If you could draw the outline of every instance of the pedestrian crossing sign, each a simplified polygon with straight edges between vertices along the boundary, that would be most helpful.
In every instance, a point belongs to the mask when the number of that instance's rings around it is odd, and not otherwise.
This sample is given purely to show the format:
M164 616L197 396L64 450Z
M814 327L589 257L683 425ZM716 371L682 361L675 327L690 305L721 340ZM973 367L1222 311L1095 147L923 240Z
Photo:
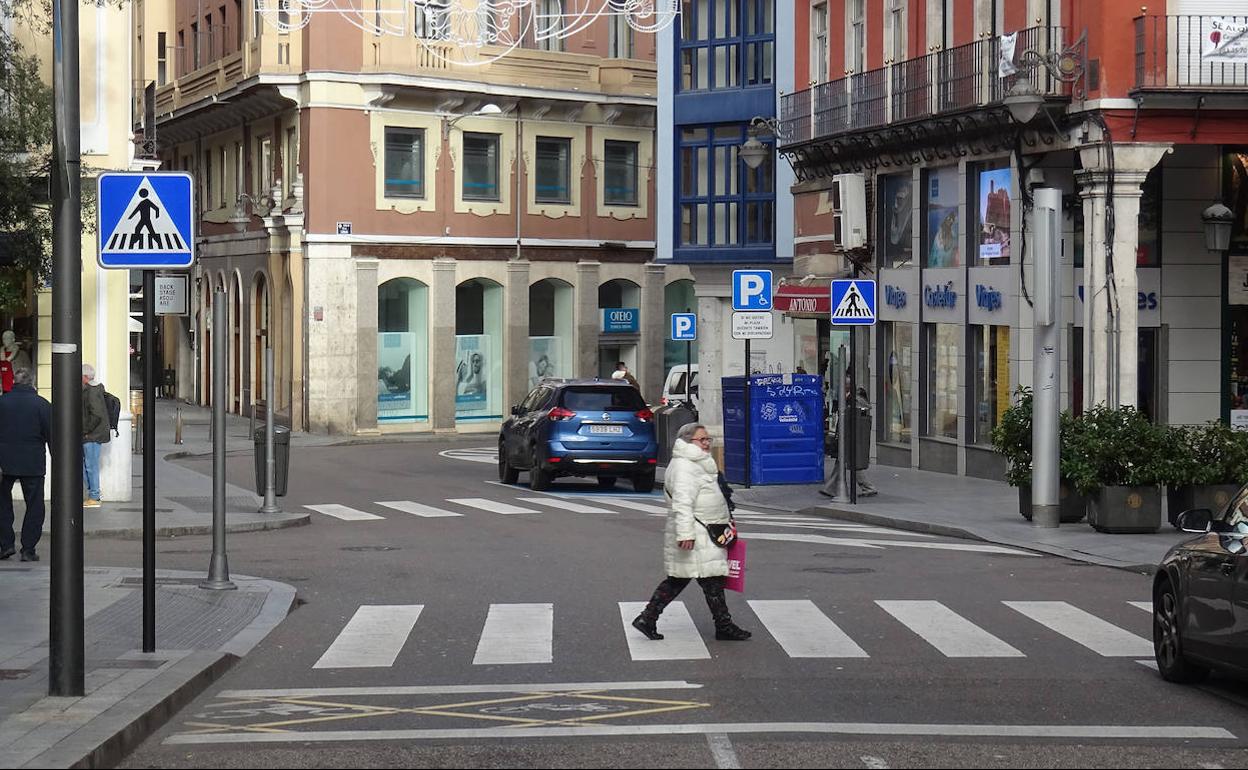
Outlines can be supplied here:
M832 281L830 298L831 312L831 321L833 325L874 325L877 319L876 284L874 280L839 279Z
M99 265L107 269L166 269L189 268L194 261L193 179L185 172L169 173L104 173L98 178L97 224Z

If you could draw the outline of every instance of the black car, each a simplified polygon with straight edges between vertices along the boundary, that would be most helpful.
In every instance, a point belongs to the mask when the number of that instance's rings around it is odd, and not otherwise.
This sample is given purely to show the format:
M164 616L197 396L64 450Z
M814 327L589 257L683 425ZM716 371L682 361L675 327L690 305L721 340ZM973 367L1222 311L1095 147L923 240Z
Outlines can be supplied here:
M1223 511L1216 514L1208 509L1188 510L1179 515L1176 522L1181 530L1201 535L1177 545L1166 554L1155 575L1153 593L1153 633L1156 662L1163 678L1176 682L1195 682L1204 678L1212 667L1243 677L1248 677L1248 485L1244 485Z
M653 415L636 388L622 380L546 380L539 384L520 405L515 406L500 431L498 458L499 478L503 483L515 484L521 471L528 471L530 488L543 491L558 476L596 476L601 487L610 488L622 476L629 477L636 492L651 492L654 486L657 461L657 447Z

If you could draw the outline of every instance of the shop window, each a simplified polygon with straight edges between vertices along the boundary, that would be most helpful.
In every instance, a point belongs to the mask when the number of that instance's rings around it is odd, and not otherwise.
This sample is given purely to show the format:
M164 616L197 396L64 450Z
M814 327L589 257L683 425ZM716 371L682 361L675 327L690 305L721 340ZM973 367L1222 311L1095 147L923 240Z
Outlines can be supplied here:
M571 139L563 138L536 137L536 150L535 199L537 203L548 203L567 204L571 203L570 175L571 171Z
M970 178L975 193L972 199L976 202L977 227L971 242L975 264L984 265L1009 265L1011 257L1011 216L1013 207L1012 192L1012 171L1009 167L979 168Z
M530 322L529 327L529 385L532 389L544 378L569 376L572 372L571 359L571 343L574 333L573 323L574 313L574 291L572 285L557 279L546 279L535 283L529 289Z
M463 133L463 147L464 163L462 197L467 200L499 201L499 148L500 136L496 134L474 133Z
M879 224L880 231L878 240L881 250L881 263L892 268L913 265L913 177L909 174L899 174L880 177L882 191Z
M909 444L911 439L911 391L914 336L914 325L900 322L886 322L882 324L884 364L883 397L884 410L880 421L882 440L889 443Z
M1162 194L1163 174L1162 169L1159 165L1150 170L1141 189L1140 207L1138 224L1137 267L1161 267L1161 250Z
M956 440L958 436L958 372L961 356L961 336L963 327L955 324L924 324L924 384L926 391L926 417L925 434L929 436Z
M973 368L971 386L971 402L973 406L972 443L980 445L990 445L992 432L1009 406L1011 394L1009 371L1010 343L1010 329L1006 326L975 325L970 327L971 357Z
M605 140L604 145L604 201L608 205L638 206L638 142Z
M385 196L395 198L425 198L424 173L424 129L386 127L385 132Z
M924 217L924 247L927 268L938 268L957 267L962 265L959 213L959 186L958 171L956 166L930 170L925 174Z
M378 419L383 423L426 419L428 414L428 290L425 284L413 279L401 278L383 283L378 289Z
M502 417L503 345L503 286L485 279L472 279L459 285L456 290L456 392L455 400L457 420L496 420Z

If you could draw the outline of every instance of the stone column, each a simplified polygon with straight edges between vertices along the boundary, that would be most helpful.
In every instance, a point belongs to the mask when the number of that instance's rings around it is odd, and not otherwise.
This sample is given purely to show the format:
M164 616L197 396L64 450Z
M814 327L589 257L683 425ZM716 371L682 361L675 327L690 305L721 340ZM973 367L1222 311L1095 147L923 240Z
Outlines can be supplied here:
M596 261L581 261L577 263L576 306L576 339L575 343L576 369L574 375L580 377L593 377L597 375L598 361L598 345L601 315L598 306L598 296L600 263Z
M292 430L306 430L307 342L306 332L309 312L306 289L307 262L303 240L304 230L304 219L302 215L296 216L290 215L286 220L289 226L289 237L288 250L289 256L290 296L286 299L290 303L289 354L283 361L289 361L290 415ZM283 281L282 292L287 291Z
M1084 408L1098 404L1137 406L1138 382L1138 282L1136 270L1139 206L1141 187L1149 172L1172 147L1167 143L1135 143L1114 145L1112 161L1104 144L1080 149L1082 168L1076 175L1084 208ZM1107 210L1111 191L1113 200L1113 254L1111 262L1106 247Z
M663 384L666 373L664 366L664 343L668 335L668 320L665 314L665 265L649 262L644 267L640 314L640 339L637 377L642 387L643 396L648 403L658 403L662 396Z
M448 258L440 258L433 261L433 281L430 290L431 302L429 332L429 371L423 375L430 378L430 424L435 432L451 432L455 430L455 393L456 343L456 260Z
M356 262L357 342L357 365L356 369L357 409L356 433L378 433L377 379L378 367L377 338L378 330L378 260L357 258Z
M508 261L505 294L505 323L504 336L506 352L504 362L504 393L503 414L508 415L511 405L520 403L528 393L529 331L530 298L529 289L531 262L523 261Z
M699 421L705 425L715 440L714 453L722 468L722 457L724 432L721 377L725 376L726 352L724 348L726 332L724 325L731 320L731 269L720 267L695 268L693 270L695 282L695 295L697 299L698 357Z

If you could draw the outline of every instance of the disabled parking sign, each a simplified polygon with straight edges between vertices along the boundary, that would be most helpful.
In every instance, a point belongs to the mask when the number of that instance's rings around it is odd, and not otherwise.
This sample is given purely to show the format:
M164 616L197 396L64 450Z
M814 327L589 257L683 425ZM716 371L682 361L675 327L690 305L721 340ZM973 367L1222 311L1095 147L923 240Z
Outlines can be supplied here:
M194 260L193 178L185 172L168 173L104 173L98 179L97 228L98 238L98 263L107 269L175 269L192 267Z

